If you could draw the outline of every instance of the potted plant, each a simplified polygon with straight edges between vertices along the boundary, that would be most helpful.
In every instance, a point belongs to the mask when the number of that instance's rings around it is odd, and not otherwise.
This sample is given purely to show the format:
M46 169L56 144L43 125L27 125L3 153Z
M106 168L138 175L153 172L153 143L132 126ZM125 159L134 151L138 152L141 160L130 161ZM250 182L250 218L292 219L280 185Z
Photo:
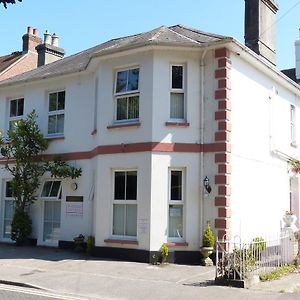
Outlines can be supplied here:
M74 242L74 251L79 252L85 251L84 250L84 239L85 237L81 234L77 235L79 236L73 238Z
M207 266L212 266L213 264L213 263L209 256L213 253L215 241L215 238L214 233L213 233L209 223L208 222L206 229L204 230L202 244L201 251L202 257L203 255L202 261L202 265Z
M166 264L168 261L169 250L167 245L165 244L163 244L161 248L161 254L162 260L162 264Z
M295 221L296 223L297 217L293 214L294 213L290 211L286 211L283 217L283 220L285 224L285 227L291 227L295 226Z
M290 166L289 173L295 176L297 176L300 172L300 161L295 159L289 159L288 162Z

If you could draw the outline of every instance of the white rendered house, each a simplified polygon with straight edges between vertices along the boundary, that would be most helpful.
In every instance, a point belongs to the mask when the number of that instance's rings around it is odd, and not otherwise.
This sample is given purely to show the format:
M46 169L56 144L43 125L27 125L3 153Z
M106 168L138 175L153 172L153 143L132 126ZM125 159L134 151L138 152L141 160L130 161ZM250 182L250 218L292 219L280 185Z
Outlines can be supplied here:
M280 232L280 219L285 211L291 209L299 216L299 179L290 174L287 159L300 157L297 146L300 140L299 122L300 94L299 86L276 68L273 64L234 39L176 25L169 27L164 26L142 34L112 40L95 47L4 81L0 82L0 127L4 133L14 126L15 122L35 109L38 115L38 124L50 143L48 154L60 154L71 164L84 170L77 181L43 178L37 201L30 209L34 230L32 237L37 240L37 244L67 247L78 234L95 236L96 254L148 262L164 243L169 244L172 261L190 263L200 261L199 250L204 229L209 221L217 237L233 238L237 236L247 238ZM13 199L9 189L10 174L1 168L0 241L9 241ZM210 193L205 189L204 182L211 187Z

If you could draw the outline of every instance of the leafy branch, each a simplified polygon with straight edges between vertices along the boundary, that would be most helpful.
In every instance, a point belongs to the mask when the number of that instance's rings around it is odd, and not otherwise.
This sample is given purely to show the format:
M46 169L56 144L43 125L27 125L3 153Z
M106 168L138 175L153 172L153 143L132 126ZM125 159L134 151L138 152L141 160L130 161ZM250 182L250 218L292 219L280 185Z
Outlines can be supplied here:
M15 4L16 2L16 0L0 0L0 4L1 2L3 4L5 8L7 8L7 4ZM22 0L17 0L20 2L22 2Z

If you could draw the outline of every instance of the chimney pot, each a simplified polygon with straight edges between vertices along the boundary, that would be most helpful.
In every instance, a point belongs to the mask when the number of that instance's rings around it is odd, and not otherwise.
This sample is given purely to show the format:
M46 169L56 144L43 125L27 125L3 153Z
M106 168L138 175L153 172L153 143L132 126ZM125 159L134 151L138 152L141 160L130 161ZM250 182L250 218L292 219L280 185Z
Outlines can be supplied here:
M295 71L296 79L299 80L300 80L300 38L298 38L295 42L295 58L296 62ZM299 30L300 32L300 29Z
M47 29L46 32L44 34L44 43L47 44L51 44L51 35L48 31Z
M33 28L30 26L28 26L27 29L27 33L29 34L33 34Z
M38 29L36 28L34 29L33 30L33 35L38 36L39 34Z
M35 52L37 52L36 51L35 47L40 44L42 43L42 39L38 36L38 31L36 28L34 29L30 26L28 26L27 29L27 33L24 34L22 38L23 42L23 52L27 53L28 51Z
M52 46L58 47L58 41L59 37L54 33L52 36Z
M44 34L44 43L37 46L36 49L38 53L38 67L44 65L51 63L60 59L64 57L65 51L64 53L64 49L58 47L58 41L59 37L54 33L51 35L47 30Z

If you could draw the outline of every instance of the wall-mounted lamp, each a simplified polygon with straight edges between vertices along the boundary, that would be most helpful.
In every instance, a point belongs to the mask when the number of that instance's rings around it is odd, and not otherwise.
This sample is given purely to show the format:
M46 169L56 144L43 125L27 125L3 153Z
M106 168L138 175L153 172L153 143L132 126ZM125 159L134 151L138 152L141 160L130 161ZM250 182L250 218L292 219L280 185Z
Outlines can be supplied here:
M71 183L71 188L73 191L77 190L78 186L79 185L75 182Z
M210 194L212 189L209 182L209 178L206 176L203 181L204 186L205 190L205 193L206 191L209 195Z

